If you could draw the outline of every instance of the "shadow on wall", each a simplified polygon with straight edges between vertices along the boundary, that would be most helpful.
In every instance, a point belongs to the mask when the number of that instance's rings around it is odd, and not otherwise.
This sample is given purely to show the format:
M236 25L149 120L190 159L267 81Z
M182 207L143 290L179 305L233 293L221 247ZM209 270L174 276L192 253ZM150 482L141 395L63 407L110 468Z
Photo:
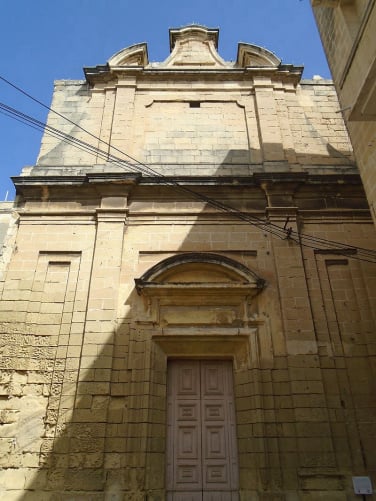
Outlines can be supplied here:
M165 318L155 316L153 300L137 293L133 281L155 264L177 253L208 252L230 258L255 272L267 281L268 286L249 306L248 329L264 333L266 345L275 336L283 336L278 342L284 343L278 291L278 272L273 256L274 240L261 229L223 215L209 214L210 209L167 186L140 186L136 187L130 201L130 224L120 238L104 233L97 245L91 279L78 284L79 289L87 285L88 305L74 306L77 317L87 313L84 333L74 333L73 324L68 336L59 336L61 345L48 347L50 359L45 364L50 385L39 385L48 402L46 414L42 406L37 410L27 409L25 421L17 424L20 437L25 429L33 427L42 438L34 443L16 442L10 443L15 468L28 464L25 488L7 498L27 501L60 500L89 500L151 499L164 500L166 433L166 352L151 339L155 333L162 334L169 325ZM264 424L254 414L260 412L260 403L268 390L270 370L277 367L273 353L263 357L262 352L269 349L261 346L261 357L251 365L235 364L236 407L243 410L239 431L243 434L247 426L255 428ZM255 440L261 443L259 452L255 452L255 465L248 462L253 449L240 449L240 483L257 492L261 484L272 491L284 492L283 451L274 457L264 429ZM262 216L269 202L256 176L248 182L197 187L197 191L246 211L254 211ZM277 199L288 206L317 204L311 190L302 185L292 194L290 188ZM359 205L362 195L344 187L343 197L333 198L331 194L320 196L322 207L347 204ZM330 157L320 156L309 160L312 166L332 164L343 155L328 146ZM219 329L239 329L236 313L215 319ZM211 324L177 322L172 328L186 335L189 326L202 334ZM250 404L245 407L240 382L252 385L259 381L259 393L249 397ZM103 290L110 290L108 308L95 306L103 299L95 288L101 282ZM19 395L27 391L27 373L19 370ZM270 171L289 172L288 163L270 164ZM297 489L298 454L294 451L297 467L293 468L292 490ZM165 214L158 220L148 214L150 204ZM291 383L286 382L288 406L293 407ZM140 220L132 219L132 211L141 210L143 205L146 209ZM181 219L173 211L179 206L188 210ZM330 433L328 423L323 422L323 434L329 441ZM37 385L43 371L36 369L33 376ZM253 166L235 166L250 175ZM109 268L108 279L100 271L102 265ZM52 287L65 288L66 284L55 280ZM268 455L277 462L275 466L268 468ZM107 328L118 314L116 329ZM222 177L227 170L219 167L215 175ZM280 244L287 248L296 245L285 241ZM43 337L43 342L49 343L49 335ZM278 426L283 428L284 422L280 418ZM328 465L333 459L328 452ZM39 455L39 467L34 461ZM266 375L262 382L260 371ZM225 159L224 166L232 163ZM265 319L258 323L258 316Z

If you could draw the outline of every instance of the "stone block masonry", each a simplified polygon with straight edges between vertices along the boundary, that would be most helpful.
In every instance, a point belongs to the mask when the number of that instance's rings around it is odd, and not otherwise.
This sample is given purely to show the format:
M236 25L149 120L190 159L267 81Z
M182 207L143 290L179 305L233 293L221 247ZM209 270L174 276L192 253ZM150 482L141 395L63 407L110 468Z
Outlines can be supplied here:
M352 475L375 477L374 358L375 264L364 259L364 249L375 247L374 229L332 83L326 80L301 81L302 68L285 65L269 50L249 44L240 44L236 63L223 61L217 51L218 31L195 25L170 31L171 55L162 63L149 63L144 43L120 51L103 66L85 69L86 81L57 81L52 106L97 137L85 137L83 131L51 113L48 124L102 148L110 157L94 156L44 136L37 164L13 179L18 193L14 221L6 241L1 272L0 331L0 494L5 500L179 500L183 499L280 500L353 500ZM110 154L126 159L121 150L145 163L166 177L144 170L141 176L134 164L119 164Z

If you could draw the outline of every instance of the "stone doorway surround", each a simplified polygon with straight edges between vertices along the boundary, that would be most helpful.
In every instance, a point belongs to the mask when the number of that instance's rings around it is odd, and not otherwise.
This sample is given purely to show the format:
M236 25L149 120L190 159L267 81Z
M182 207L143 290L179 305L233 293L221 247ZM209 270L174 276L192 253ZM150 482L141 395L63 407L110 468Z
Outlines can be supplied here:
M166 478L167 416L166 400L167 396L167 372L169 362L174 359L221 361L233 364L233 381L236 410L236 399L249 368L257 363L259 338L268 328L267 322L258 315L257 296L265 286L265 281L239 262L222 255L205 253L183 253L166 259L153 267L136 280L136 288L143 301L143 314L139 315L139 331L141 338L150 340L150 371L151 393L148 404L150 415L146 454L147 490L154 492L158 483L157 478ZM160 453L156 454L153 450L153 445L158 438L161 442ZM241 487L241 471L242 461L239 455L240 479L239 489Z

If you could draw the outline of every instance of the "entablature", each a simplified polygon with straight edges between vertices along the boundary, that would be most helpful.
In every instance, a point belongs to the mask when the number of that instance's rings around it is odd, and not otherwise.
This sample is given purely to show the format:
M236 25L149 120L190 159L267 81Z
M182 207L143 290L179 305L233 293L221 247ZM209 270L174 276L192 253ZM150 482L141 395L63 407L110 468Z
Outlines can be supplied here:
M143 176L139 173L108 173L83 175L81 176L22 176L13 178L17 195L17 210L26 206L28 211L38 211L48 213L52 211L65 212L80 210L88 211L100 208L109 209L127 209L132 217L146 216L171 217L204 217L228 219L233 218L231 210L221 210L221 203L225 207L229 206L245 214L257 214L261 217L266 214L268 207L278 207L285 212L287 207L295 207L298 212L314 210L318 213L324 210L334 210L340 213L351 210L355 213L368 209L359 175L351 173L321 174L309 174L305 172L256 172L249 176L165 176L153 177Z

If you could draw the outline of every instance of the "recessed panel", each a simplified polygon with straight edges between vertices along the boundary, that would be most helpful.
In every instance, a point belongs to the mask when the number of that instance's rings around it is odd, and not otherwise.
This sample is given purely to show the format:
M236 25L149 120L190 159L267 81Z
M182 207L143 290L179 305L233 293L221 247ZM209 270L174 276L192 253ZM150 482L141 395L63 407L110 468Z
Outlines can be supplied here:
M204 437L203 443L205 444L204 455L205 458L224 458L226 451L225 434L225 430L224 426L218 427L210 427L208 426L204 428Z
M180 396L191 396L198 395L199 389L199 373L197 369L196 365L190 366L185 365L178 371L177 380L177 394Z
M191 403L187 403L185 400L182 404L182 402L177 403L177 419L180 421L187 421L185 420L192 421L196 421L199 417L199 405L197 402Z
M178 430L177 437L177 458L197 458L198 451L198 447L199 431L196 426L189 427L185 426L181 426Z
M200 477L198 469L198 465L186 465L188 464L180 465L178 464L176 467L177 484L186 484L190 485L198 483Z
M177 492L173 494L169 494L167 500L168 501L202 501L203 499L203 495L202 491L196 491L191 492ZM216 501L220 501L218 497Z
M233 491L227 491L219 490L217 491L212 491L208 492L204 491L202 500L205 501L239 501L239 496L237 492Z
M217 401L219 402L215 402L209 401L210 402L205 402L203 406L204 412L204 417L205 421L223 421L225 418L225 411L223 402Z
M220 465L212 465L207 467L206 470L206 477L205 479L207 484L214 483L227 483L228 481L227 467L224 463Z

